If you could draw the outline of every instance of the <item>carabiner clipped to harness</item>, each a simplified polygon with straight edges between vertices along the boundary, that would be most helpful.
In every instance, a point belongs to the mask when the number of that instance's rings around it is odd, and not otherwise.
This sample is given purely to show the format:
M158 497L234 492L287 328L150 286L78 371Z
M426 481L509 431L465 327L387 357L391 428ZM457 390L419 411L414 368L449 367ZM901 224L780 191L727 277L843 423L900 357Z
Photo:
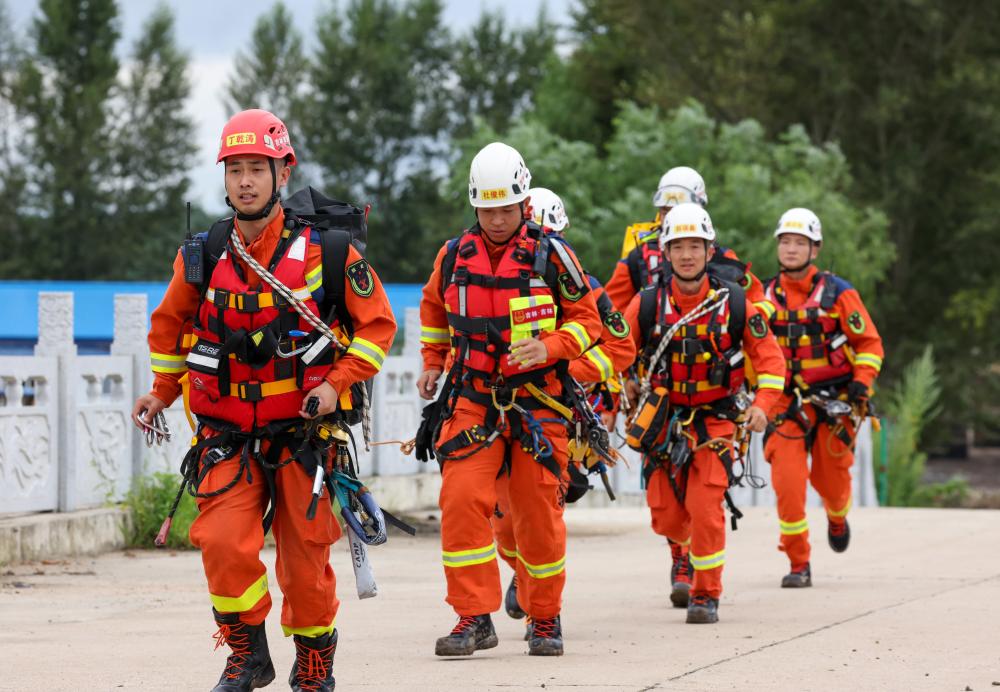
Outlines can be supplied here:
M338 501L341 506L341 516L355 535L367 545L381 545L387 541L386 521L381 510L370 491L357 479L351 477L343 472L334 470L331 476L331 482Z

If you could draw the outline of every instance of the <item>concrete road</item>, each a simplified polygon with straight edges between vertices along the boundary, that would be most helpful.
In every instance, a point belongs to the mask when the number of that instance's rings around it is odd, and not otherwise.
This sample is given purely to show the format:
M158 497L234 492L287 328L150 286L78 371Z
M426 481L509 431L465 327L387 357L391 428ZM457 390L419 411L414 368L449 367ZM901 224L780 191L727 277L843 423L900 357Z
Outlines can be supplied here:
M334 546L333 565L341 579L340 642L336 663L338 689L425 690L591 689L600 690L987 690L1000 688L1000 511L863 509L851 513L853 541L848 553L835 555L826 547L822 514L809 515L820 535L813 559L814 588L794 591L777 588L787 563L778 550L775 511L752 508L730 539L719 625L691 626L668 602L668 553L663 541L650 532L645 510L625 508L605 510L575 509L567 513L571 533L564 615L566 656L556 659L527 657L522 624L501 613L494 616L501 645L466 659L440 659L433 656L434 639L449 631L455 620L446 603L436 535L413 539L393 534L389 544L371 551L381 591L377 598L358 602L344 542ZM22 565L6 569L0 577L0 690L209 690L221 672L226 654L212 650L214 628L198 553L128 552L53 564ZM281 595L274 585L275 606L267 625L278 678L269 689L282 689L294 654L277 623Z

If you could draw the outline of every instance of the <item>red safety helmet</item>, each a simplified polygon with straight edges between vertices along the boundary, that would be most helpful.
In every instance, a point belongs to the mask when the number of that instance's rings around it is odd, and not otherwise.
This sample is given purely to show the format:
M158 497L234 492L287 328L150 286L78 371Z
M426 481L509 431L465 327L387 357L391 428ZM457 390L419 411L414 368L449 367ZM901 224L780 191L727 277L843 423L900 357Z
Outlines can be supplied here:
M230 156L252 154L259 154L270 158L285 159L288 166L296 165L296 158L286 126L278 117L268 111L260 109L249 109L236 114L224 126L221 137L217 163Z

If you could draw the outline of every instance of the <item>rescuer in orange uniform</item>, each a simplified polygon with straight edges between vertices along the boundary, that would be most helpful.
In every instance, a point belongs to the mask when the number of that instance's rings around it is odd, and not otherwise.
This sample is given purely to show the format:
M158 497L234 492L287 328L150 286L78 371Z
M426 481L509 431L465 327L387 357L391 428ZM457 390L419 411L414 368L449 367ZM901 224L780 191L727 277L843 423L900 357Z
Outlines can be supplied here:
M776 493L780 526L780 549L786 552L792 569L782 580L782 587L811 587L809 530L805 509L808 480L822 497L828 520L828 542L835 552L845 551L851 538L847 517L851 502L851 472L855 427L867 411L867 400L882 364L884 353L880 336L857 291L847 281L831 273L818 270L814 263L823 242L820 219L808 209L792 208L781 217L775 234L781 274L765 282L765 296L776 308L770 323L788 364L784 396L774 410L778 413L777 426L768 436L764 453L771 466L772 483ZM823 402L830 399L848 402L851 408L840 404L841 411L829 410L837 405Z
M736 284L724 282L706 271L714 249L715 233L709 214L698 204L686 203L674 207L665 217L661 244L674 272L668 284L659 282L644 290L630 304L625 315L640 353L639 366L642 387L629 383L632 394L639 394L637 413L628 431L628 444L644 452L644 472L653 530L680 545L689 545L689 561L695 572L687 609L687 623L715 623L718 619L718 603L722 588L721 576L725 558L725 519L722 504L734 479L736 421L744 421L748 431L762 432L784 384L784 361L764 318ZM747 405L743 391L745 358L749 358L757 374L758 389L752 405Z
M637 222L627 227L622 250L622 258L616 265L612 276L606 284L607 292L615 306L623 309L641 289L653 283L658 275L670 272L669 262L665 259L659 243L662 220L673 207L682 203L694 203L706 207L709 200L703 177L691 167L681 166L670 169L661 178L653 198L653 204L658 213L652 222ZM745 263L740 260L734 251L717 244L709 265L709 271L719 277L742 286L750 299L756 304L763 300L762 284Z
M617 375L631 367L637 354L629 333L629 328L622 315L611 303L599 281L588 273L587 278L594 295L603 324L601 336L588 350L569 364L569 374L582 385L591 397L593 408L609 429L613 426L620 386ZM498 500L493 525L500 556L515 572L511 579L504 598L505 611L513 618L520 619L527 615L517 599L517 548L509 498L509 478L505 473L497 479ZM535 187L530 190L532 221L562 236L570 224L562 199L549 189ZM571 463L569 467L571 486L567 492L567 502L573 502L587 492L586 469L580 471L579 464Z
M529 198L530 174L517 150L496 141L479 152L471 164L469 196L479 222L445 245L438 254L421 303L423 369L417 388L424 399L432 399L447 359L453 362L436 402L425 409L425 418L417 437L417 455L424 459L432 447L442 465L442 555L447 584L447 601L460 617L451 634L436 641L437 655L466 655L498 644L490 614L500 608L502 594L491 520L497 503L496 477L508 472L518 559L519 599L535 623L528 648L531 655L562 655L561 595L565 580L565 526L562 515L567 478L567 422L559 410L573 393L564 386L565 365L585 352L601 335L601 322L592 291L571 249L561 239L524 219Z
M288 680L293 690L333 690L335 685L332 668L337 639L335 577L329 562L330 547L342 533L331 510L319 511L313 520L305 518L314 483L303 463L287 463L302 441L303 419L319 418L358 404L351 396L352 386L377 374L394 337L395 324L387 297L376 275L353 247L348 247L344 267L333 267L345 286L323 286L324 264L318 232L283 211L278 190L287 184L296 159L285 124L266 110L249 110L236 114L223 128L218 161L224 163L227 200L236 216L225 225L225 250L202 282L187 282L184 266L196 267L205 251L206 234L186 242L174 263L174 274L162 302L153 313L149 342L154 380L152 391L136 400L133 414L150 421L181 394L180 377L189 371L192 410L199 420L191 468L200 512L190 530L191 543L200 548L217 625L217 645L228 644L232 651L215 691L250 690L268 684L274 677L263 624L271 605L265 565L258 558L266 535L262 522L270 498L277 551L277 578L284 597L281 620L285 636L293 635L298 657ZM342 355L234 250L233 229L249 255L292 291L299 305L330 324L348 348ZM306 397L319 400L314 416L307 411Z

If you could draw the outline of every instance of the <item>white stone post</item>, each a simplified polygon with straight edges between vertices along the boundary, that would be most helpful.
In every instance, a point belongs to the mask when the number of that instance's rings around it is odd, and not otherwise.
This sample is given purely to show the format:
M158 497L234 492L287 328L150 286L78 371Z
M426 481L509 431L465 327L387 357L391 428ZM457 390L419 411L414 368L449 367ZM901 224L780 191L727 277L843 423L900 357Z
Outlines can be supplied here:
M115 294L114 299L114 335L110 350L112 355L129 356L132 360L132 390L126 393L130 403L149 390L150 383L149 352L147 342L148 325L147 314L147 294ZM137 479L144 473L143 464L143 444L142 437L132 431L130 425L128 434L130 443L132 479Z
M38 356L56 356L58 364L57 384L54 388L57 399L58 441L56 448L58 457L59 481L59 511L70 511L76 507L76 470L70 462L76 433L74 416L71 408L70 381L73 368L73 359L77 357L77 348L74 341L74 295L70 292L40 292L38 298L38 341L33 352Z

